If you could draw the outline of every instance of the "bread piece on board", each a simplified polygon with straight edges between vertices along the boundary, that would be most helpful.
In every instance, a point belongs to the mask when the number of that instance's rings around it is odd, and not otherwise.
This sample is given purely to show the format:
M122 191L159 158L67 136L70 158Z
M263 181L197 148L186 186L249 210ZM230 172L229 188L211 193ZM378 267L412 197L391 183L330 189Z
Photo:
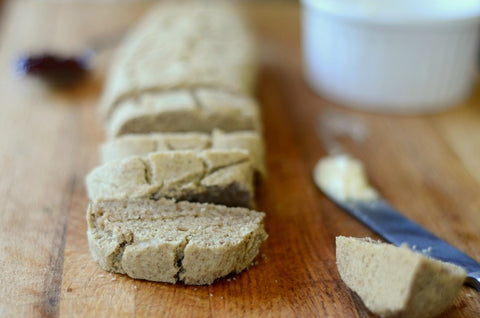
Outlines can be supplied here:
M223 92L209 89L199 89L190 91L182 90L163 92L146 92L137 98L124 100L119 104L106 124L106 131L109 138L117 137L125 134L134 133L173 132L186 132L190 131L203 132L211 132L215 127L227 131L250 130L261 130L259 107L253 98Z
M134 278L170 283L182 282L191 285L211 284L217 279L232 273L238 273L247 268L258 253L261 245L268 237L264 229L264 213L242 208L230 208L219 205L184 202L162 199L158 201L137 199L137 200L102 201L90 203L87 212L88 229L87 234L89 246L94 260L106 271L122 273Z
M214 130L212 134L191 132L181 133L132 134L122 136L118 138L107 141L101 145L102 162L105 163L112 160L116 160L136 156L144 156L152 152L164 151L187 150L199 151L210 149L227 150L231 149L244 150L248 152L254 168L261 176L265 176L266 170L264 159L264 149L263 140L258 132L251 131L243 131L227 133L219 130Z
M370 239L351 238L340 236L336 238L336 258L338 270L343 281L354 291L358 294L366 306L374 313L382 317L394 317L425 318L437 316L451 305L465 280L466 274L464 270L458 266L429 258L419 253L412 251L405 246L399 247Z
M241 206L250 207L254 206L254 171L248 153L240 150L206 150L201 152L189 151L163 151L151 153L145 157L133 157L111 161L92 170L86 178L88 195L91 201L137 198L146 198L157 199L163 197L198 202L208 202L230 206Z
M259 113L258 106L252 97L257 65L254 39L233 5L215 1L211 2L163 3L154 7L128 36L120 47L112 64L100 106L100 113L107 122L106 129L109 136L117 136L128 133L138 133L180 131L210 131L215 127L230 131L259 129Z

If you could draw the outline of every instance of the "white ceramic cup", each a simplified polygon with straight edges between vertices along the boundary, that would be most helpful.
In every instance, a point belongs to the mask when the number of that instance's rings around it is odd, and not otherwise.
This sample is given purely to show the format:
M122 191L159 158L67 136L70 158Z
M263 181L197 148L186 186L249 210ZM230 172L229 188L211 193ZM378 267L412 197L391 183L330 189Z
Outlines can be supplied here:
M304 71L308 83L316 91L330 100L346 106L367 110L408 114L434 112L454 106L467 98L476 77L480 34L480 0L302 0L302 8Z

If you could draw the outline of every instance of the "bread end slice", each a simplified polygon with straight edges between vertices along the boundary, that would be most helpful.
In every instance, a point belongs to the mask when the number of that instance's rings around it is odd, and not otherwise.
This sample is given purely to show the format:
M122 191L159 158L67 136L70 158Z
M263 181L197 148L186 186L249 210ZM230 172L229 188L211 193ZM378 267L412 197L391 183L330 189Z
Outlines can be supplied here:
M378 315L384 317L400 316L405 317L434 317L438 315L450 306L464 282L466 275L465 271L458 266L429 258L419 253L412 251L405 246L399 247L373 240L368 238L364 239L339 236L336 240L336 254L338 270L342 279L352 290L358 294L369 310Z

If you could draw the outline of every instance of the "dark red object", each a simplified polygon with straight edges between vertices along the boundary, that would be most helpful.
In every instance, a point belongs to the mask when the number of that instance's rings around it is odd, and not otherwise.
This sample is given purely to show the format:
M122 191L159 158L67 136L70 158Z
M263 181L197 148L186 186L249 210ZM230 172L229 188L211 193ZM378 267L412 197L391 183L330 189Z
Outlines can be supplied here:
M57 85L69 85L74 84L86 78L90 69L90 62L91 54L85 54L80 57L64 57L54 54L42 54L40 55L32 55L19 58L17 62L17 71L21 74L38 77L50 84Z

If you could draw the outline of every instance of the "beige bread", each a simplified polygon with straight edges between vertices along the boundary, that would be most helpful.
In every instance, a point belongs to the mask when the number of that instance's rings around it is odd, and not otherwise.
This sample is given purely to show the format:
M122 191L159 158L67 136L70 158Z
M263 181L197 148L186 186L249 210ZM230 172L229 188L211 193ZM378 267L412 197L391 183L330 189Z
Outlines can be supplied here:
M263 222L265 214L243 208L230 208L218 205L183 202L176 203L172 200L162 199L157 201L145 200L102 201L90 203L87 212L88 229L87 234L89 246L94 259L104 270L125 274L134 278L170 283L181 282L194 285L211 284L218 278L223 277L231 273L238 273L248 267L258 253L261 245L267 238Z
M254 171L248 153L237 150L206 150L201 152L189 151L172 151L151 153L144 157L138 156L109 162L92 170L86 178L88 196L92 201L135 198L146 198L157 199L162 197L199 202L208 202L233 206L240 206L253 207L254 189L253 181Z
M216 127L229 131L259 129L260 124L258 107L252 96L256 74L255 45L250 33L235 9L229 4L217 2L194 2L180 3L169 2L156 5L129 35L119 49L113 63L106 85L100 108L101 115L107 120L107 132L109 136L117 136L128 133L138 133L180 131L209 131Z
M152 152L183 150L190 150L199 151L209 149L221 149L226 150L230 149L245 150L248 152L254 168L260 175L265 176L266 170L264 160L264 151L263 140L258 132L250 131L243 131L227 133L215 129L212 134L192 132L180 133L133 134L120 137L103 143L101 147L102 161L104 163L112 160L116 160L136 156L144 156Z
M460 289L466 277L465 271L458 266L429 258L419 253L409 250L406 246L398 247L369 239L351 238L340 236L336 238L336 258L338 270L343 281L354 291L358 294L366 306L374 313L382 317L396 317L423 318L434 317L438 315L450 306Z
M121 100L134 99L146 92L161 92L181 88L188 90L194 88L211 88L215 90L251 96L256 75L256 59L255 44L249 31L234 7L224 2L191 2L176 3L172 1L162 3L152 8L149 12L129 34L120 46L113 62L105 93L101 111L108 117Z
M190 131L209 132L216 127L226 131L249 130L260 130L260 115L258 106L253 98L249 97L234 95L220 91L208 89L200 89L189 91L146 92L134 99L129 99L119 102L118 106L112 114L106 125L106 132L109 137L117 137L125 134L134 133L169 132L185 132Z

